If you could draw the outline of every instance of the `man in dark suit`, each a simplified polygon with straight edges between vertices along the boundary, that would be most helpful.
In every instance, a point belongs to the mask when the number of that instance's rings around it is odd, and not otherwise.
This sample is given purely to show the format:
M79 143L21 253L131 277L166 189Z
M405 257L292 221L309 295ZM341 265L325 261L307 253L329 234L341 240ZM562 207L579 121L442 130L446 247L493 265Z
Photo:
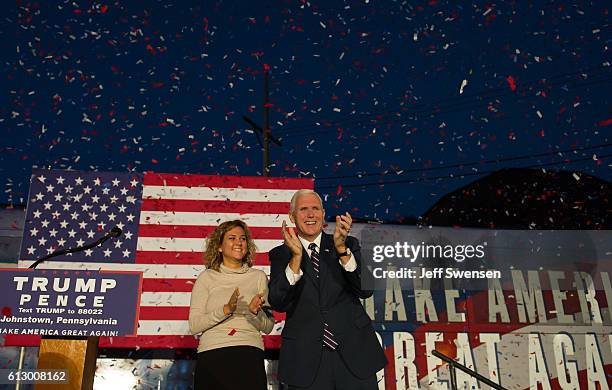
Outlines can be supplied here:
M387 361L372 327L371 321L358 299L372 296L372 291L363 290L361 283L361 257L359 243L355 238L348 236L353 220L348 213L336 217L336 224L333 236L323 232L324 212L320 196L312 190L298 190L291 200L290 220L295 224L297 233L283 222L282 232L285 243L271 250L269 254L271 265L269 300L272 307L279 312L286 312L286 319L283 331L279 365L279 380L291 389L337 390L377 390L376 372L385 366Z

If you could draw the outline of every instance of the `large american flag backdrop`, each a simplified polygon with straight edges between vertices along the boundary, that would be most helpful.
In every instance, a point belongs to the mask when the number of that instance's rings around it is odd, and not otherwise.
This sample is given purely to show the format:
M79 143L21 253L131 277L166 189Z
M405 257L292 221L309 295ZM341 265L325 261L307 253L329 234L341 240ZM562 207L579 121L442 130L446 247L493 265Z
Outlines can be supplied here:
M72 269L138 270L143 272L143 288L139 318L138 337L100 337L100 347L141 348L196 348L197 340L189 334L188 319L190 296L194 281L203 269L203 253L206 236L221 222L239 218L249 224L258 249L254 265L269 274L268 250L282 243L280 228L282 221L287 219L291 196L296 190L304 188L313 189L313 179L300 179L145 173L88 172L57 170L34 170L32 174L24 235L19 265L26 268L32 261L58 249L81 246L98 238L115 226L123 230L121 236L94 249L54 258L42 264L38 268ZM271 335L264 338L267 349L278 347L283 318L277 314L278 323ZM38 338L9 336L6 344L36 344Z

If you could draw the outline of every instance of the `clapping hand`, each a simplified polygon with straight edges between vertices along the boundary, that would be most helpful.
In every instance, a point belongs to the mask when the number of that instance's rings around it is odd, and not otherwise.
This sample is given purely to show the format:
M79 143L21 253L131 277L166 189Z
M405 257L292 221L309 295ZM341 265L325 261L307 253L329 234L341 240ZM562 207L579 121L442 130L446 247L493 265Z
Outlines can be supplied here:
M249 309L252 314L257 315L262 308L263 304L264 304L265 300L262 293L257 293L252 299L249 305Z
M340 215L336 217L336 223L334 232L333 237L336 250L340 253L344 252L346 249L346 245L345 243L351 228L352 222L352 218L347 211L344 215Z
M223 310L225 315L229 315L234 313L236 309L237 305L237 302L240 295L239 290L239 288L236 288L232 294L227 304L224 305Z
M293 228L287 226L286 221L283 221L282 226L282 235L285 243L289 248L292 254L292 258L289 263L290 267L295 274L298 274L300 268L303 248L300 240L296 234Z
M291 227L287 227L286 221L283 221L282 226L282 235L285 243L289 248L294 258L295 257L299 257L301 260L302 252L302 245L293 228Z

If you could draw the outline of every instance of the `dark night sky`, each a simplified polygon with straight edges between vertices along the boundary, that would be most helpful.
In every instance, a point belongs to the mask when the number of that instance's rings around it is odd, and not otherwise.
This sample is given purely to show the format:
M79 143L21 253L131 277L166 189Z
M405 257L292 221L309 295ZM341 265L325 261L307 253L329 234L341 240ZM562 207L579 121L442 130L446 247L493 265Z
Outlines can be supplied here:
M2 203L25 204L32 166L86 170L185 172L207 174L260 175L263 167L258 138L241 119L244 114L263 123L263 64L270 65L271 124L274 135L282 139L283 147L272 147L272 176L316 177L316 188L327 197L327 209L351 210L356 216L394 220L402 216L420 215L441 196L501 167L577 170L608 180L612 179L610 89L611 73L609 3L604 1L516 2L390 1L333 1L322 2L282 1L245 2L219 1L14 2L5 4L0 24L2 63L0 122L3 136L0 144Z

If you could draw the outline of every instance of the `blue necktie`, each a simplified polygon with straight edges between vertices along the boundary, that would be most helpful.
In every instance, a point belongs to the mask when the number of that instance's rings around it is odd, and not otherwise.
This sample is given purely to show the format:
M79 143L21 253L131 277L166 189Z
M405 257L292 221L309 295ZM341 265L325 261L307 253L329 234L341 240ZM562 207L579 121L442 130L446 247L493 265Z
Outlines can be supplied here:
M311 242L308 248L311 252L311 261L316 275L319 279L320 269L320 259L316 244ZM328 326L327 322L324 322L323 344L328 347L334 350L338 347L338 343L334 340L334 336Z

